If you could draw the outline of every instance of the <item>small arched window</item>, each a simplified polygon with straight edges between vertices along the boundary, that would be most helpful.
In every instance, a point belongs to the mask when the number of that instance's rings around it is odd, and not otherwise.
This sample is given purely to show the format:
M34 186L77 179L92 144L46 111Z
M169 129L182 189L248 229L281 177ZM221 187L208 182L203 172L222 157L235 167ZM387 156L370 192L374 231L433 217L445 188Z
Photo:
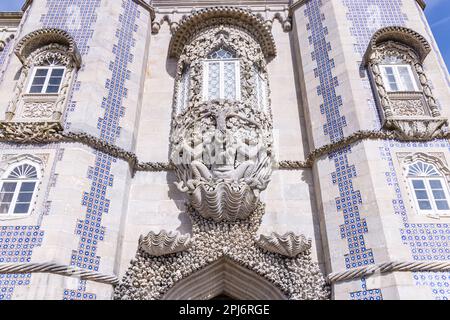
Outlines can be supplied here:
M239 61L232 52L220 47L219 49L211 53L204 62L203 89L203 96L205 101L212 100L226 99L227 100L240 100L240 72Z
M13 167L1 181L0 202L0 217L22 216L30 213L31 205L34 198L37 185L39 180L37 168L35 166L28 163L22 163Z
M422 161L418 161L409 165L407 175L410 187L413 192L413 197L419 213L424 214L445 215L450 213L448 184L444 176L438 171L434 165Z

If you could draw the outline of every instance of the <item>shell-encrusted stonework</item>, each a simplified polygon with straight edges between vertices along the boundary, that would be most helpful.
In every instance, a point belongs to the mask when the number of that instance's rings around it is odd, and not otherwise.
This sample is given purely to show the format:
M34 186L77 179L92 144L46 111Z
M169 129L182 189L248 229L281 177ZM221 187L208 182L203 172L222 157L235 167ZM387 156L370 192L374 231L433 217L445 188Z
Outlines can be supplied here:
M279 235L278 233L273 233L269 236L261 235L257 242L257 243L261 248L270 252L280 254L292 258L310 249L312 244L312 239L307 239L304 235L296 236L293 232L289 232L283 235Z
M141 236L139 240L139 248L147 253L152 256L160 256L167 255L187 250L189 248L191 239L190 240L190 235L180 235L179 233L167 232L166 230L162 230L157 234L151 231L147 236Z
M137 253L121 282L115 289L115 299L146 300L164 299L166 294L181 281L212 265L226 260L242 267L268 281L288 299L297 300L321 300L330 298L329 288L317 263L313 262L309 250L304 251L293 258L289 258L262 250L257 244L255 240L265 208L263 204L258 202L255 209L248 219L234 222L216 222L202 217L193 208L189 208L188 213L192 223L192 237L190 249L169 256L155 257L139 249ZM196 291L196 288L189 287L185 289Z

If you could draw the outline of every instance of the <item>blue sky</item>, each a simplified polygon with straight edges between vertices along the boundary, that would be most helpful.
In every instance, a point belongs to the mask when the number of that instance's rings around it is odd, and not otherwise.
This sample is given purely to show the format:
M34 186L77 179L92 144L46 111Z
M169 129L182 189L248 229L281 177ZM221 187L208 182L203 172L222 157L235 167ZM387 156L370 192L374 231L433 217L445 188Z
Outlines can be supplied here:
M450 35L448 34L450 31L450 0L426 0L427 6L425 10L428 20L439 46L443 57L450 70ZM19 10L25 0L0 0L0 11L15 11Z

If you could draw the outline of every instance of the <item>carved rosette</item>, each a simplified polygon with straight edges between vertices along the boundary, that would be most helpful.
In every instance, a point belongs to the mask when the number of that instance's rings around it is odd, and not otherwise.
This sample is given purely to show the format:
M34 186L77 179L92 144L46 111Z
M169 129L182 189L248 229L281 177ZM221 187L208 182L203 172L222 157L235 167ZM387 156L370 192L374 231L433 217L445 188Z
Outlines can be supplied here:
M393 26L380 29L373 36L365 56L365 62L368 67L375 87L383 121L383 127L390 130L394 130L397 136L406 140L425 140L430 139L443 133L443 129L448 121L442 117L436 100L432 92L431 87L423 68L422 64L431 49L426 39L417 33L407 28ZM414 92L388 92L384 82L380 66L393 57L403 64L410 65L418 81L420 91Z
M273 233L269 236L261 235L257 243L259 247L269 252L276 253L288 257L293 258L300 254L305 252L311 249L312 241L311 239L307 239L304 235L296 236L293 232L289 232L283 235L279 235L278 233Z
M141 236L139 240L139 248L147 253L152 256L162 256L184 251L188 249L190 245L190 235L181 235L178 233L168 232L163 230L158 233L151 232L146 236Z
M171 160L175 165L179 180L176 184L180 191L187 193L193 207L206 218L218 221L233 221L247 218L254 209L261 191L266 188L270 180L272 164L272 115L268 106L263 110L257 109L257 94L254 74L255 67L262 71L263 77L267 80L265 55L260 46L247 31L233 24L233 19L217 18L212 26L195 34L183 50L179 60L176 90L180 90L180 81L184 68L189 65L190 75L190 89L187 107L183 110L175 109L171 142ZM241 97L240 101L223 100L203 101L202 91L203 83L203 60L211 51L223 47L235 52L240 66L240 75ZM269 89L267 93L266 101L269 101Z

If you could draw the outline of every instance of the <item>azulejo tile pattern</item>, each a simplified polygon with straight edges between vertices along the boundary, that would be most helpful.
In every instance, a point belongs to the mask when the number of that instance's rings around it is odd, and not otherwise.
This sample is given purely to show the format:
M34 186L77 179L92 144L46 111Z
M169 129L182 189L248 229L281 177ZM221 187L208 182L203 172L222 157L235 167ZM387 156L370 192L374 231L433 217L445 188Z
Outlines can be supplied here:
M91 38L94 31L93 26L96 20L96 10L100 4L100 0L47 0L46 5L47 9L47 13L42 16L41 21L44 27L52 27L64 29L70 32L76 41L79 49L82 54L87 54L89 49L88 43ZM41 245L43 239L44 233L40 228L40 223L44 214L48 214L50 203L45 203L43 215L40 213L39 225L35 226L17 226L9 227L10 231L0 232L1 258L15 256L18 258L10 261L1 261L0 263L15 262L30 262L33 248ZM30 274L19 275L13 274L11 275L0 275L0 300L5 299L11 299L15 286L20 285L29 285L31 278ZM84 293L79 295L82 298L94 298L93 295ZM64 151L59 146L55 146L58 153ZM51 170L51 175L54 176L55 166L54 164ZM5 57L3 54L0 58L0 62L3 63ZM68 104L73 108L75 104L73 101ZM78 292L75 292L73 296L78 297ZM47 199L49 190L47 190L45 197ZM16 230L24 230L21 232L16 232ZM80 87L79 83L75 87ZM69 292L69 296L73 293Z
M44 233L39 226L2 226L0 229L0 263L26 263L31 261L32 252L35 247L41 246ZM31 274L0 274L0 300L11 300L16 285L29 285L31 276Z
M91 182L90 190L83 194L82 204L86 209L85 219L78 221L75 232L81 238L77 249L72 252L71 265L98 272L101 258L97 255L98 243L104 240L106 229L101 225L103 215L109 213L110 201L107 197L107 189L113 186L114 177L111 173L112 166L116 159L100 152L95 152L96 157L94 166L88 169L88 178ZM133 37L138 27L136 23L140 13L137 5L131 0L123 0L122 5L122 12L119 17L119 27L116 31L117 42L113 47L114 60L110 62L109 68L112 73L111 78L107 80L106 87L108 94L103 98L101 106L105 111L104 116L98 120L98 128L100 132L100 138L105 141L114 144L120 133L119 122L125 111L123 101L127 96L126 82L130 76L129 65L133 60L132 48L135 44ZM85 294L86 286L85 281L81 281L78 290L65 289L64 299L95 299L95 295Z
M361 61L373 34L378 30L383 27L391 25L404 25L407 19L406 15L402 12L402 0L342 0L342 4L347 8L347 19L351 24L350 29L350 33L354 38L354 50L360 60ZM370 110L374 119L372 129L376 130L381 128L381 122L375 101L371 89L366 70L362 69L361 71L365 76L363 80L363 86L367 95L368 110ZM351 299L369 299L373 298L377 299L377 294L381 299L382 295L381 290L377 289L368 290L366 286L365 280L362 279L363 291L354 292L350 294Z
M328 30L324 22L325 16L321 9L323 5L322 0L312 0L306 3L305 14L308 19L309 42L313 49L311 56L318 66L314 71L320 83L316 93L323 98L323 103L320 107L321 113L325 116L324 133L330 137L331 142L336 142L344 137L343 128L347 125L345 117L341 115L342 103L342 98L335 89L339 86L339 79L333 75L334 61L330 56L332 49L331 44L327 38ZM372 250L366 246L364 235L369 231L365 219L361 218L360 206L362 202L360 190L354 190L353 180L357 175L356 167L349 162L348 156L352 151L349 146L339 151L330 154L329 159L334 162L336 171L332 175L332 182L339 187L339 195L336 199L336 208L342 215L344 222L340 227L341 238L345 240L349 251L345 256L345 264L347 269L373 264L374 260Z
M390 171L386 173L386 183L394 189L396 197L392 202L395 214L400 215L405 227L400 230L401 241L410 248L413 259L419 261L429 261L434 260L441 261L450 260L450 256L448 247L450 239L450 231L447 224L414 224L408 223L408 217L406 213L405 201L402 195L391 154L391 149L404 147L415 148L419 151L432 146L448 149L448 143L444 141L425 143L408 143L386 142L380 151L382 158L388 162ZM355 37L355 52L362 57L374 32L382 27L393 25L405 26L407 19L406 15L402 12L403 0L342 0L347 9L347 18L351 23L350 33ZM437 299L448 297L449 277L442 273L414 273L415 284L423 286L429 286ZM372 93L368 90L368 102L371 109L375 106ZM367 76L364 84L367 88ZM352 293L352 297L356 296Z
M410 250L413 260L418 261L450 261L450 225L444 222L432 223L410 223L406 205L409 200L403 196L400 185L401 173L396 172L394 165L393 153L392 149L413 148L419 151L426 151L427 148L442 148L443 152L448 152L450 149L450 144L446 141L439 141L416 143L404 143L392 141L386 141L380 149L381 158L388 162L389 170L385 175L387 184L394 190L396 196L392 201L394 212L402 219L403 227L400 231L401 240ZM450 298L450 273L446 272L418 272L413 275L414 281L417 286L425 286L429 287L434 298L440 300L446 300Z

